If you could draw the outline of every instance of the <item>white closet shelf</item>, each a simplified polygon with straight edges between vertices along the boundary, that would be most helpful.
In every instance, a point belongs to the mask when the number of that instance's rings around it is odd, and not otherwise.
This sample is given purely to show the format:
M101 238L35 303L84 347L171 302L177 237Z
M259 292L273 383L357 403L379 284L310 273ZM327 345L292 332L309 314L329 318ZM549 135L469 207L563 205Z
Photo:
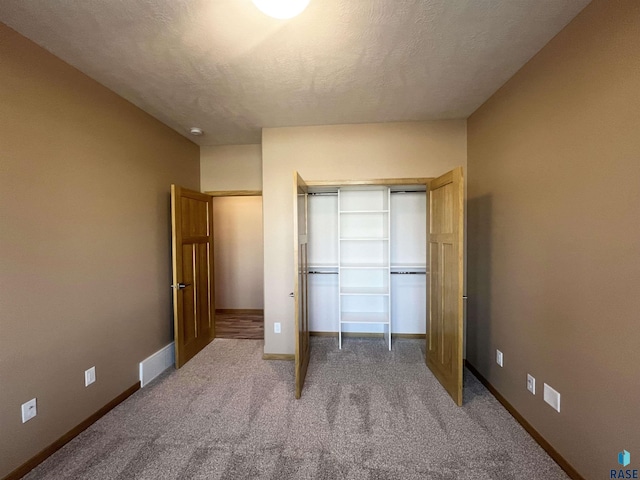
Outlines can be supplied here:
M384 312L360 312L356 313L352 312L343 312L341 316L341 324L389 324L389 314Z
M384 296L389 295L389 287L342 287L340 291L340 295L373 295Z
M360 238L352 237L344 237L340 238L340 241L368 241L366 242L373 241L387 241L390 239L387 237L364 237Z
M355 263L353 264L342 264L340 268L345 269L389 269L389 268L388 264L383 264L369 263L371 264L363 263Z
M426 265L406 264L391 265L390 269L391 273L416 273L427 274L429 273L427 269Z
M372 214L389 213L389 210L344 210L339 212L341 214Z

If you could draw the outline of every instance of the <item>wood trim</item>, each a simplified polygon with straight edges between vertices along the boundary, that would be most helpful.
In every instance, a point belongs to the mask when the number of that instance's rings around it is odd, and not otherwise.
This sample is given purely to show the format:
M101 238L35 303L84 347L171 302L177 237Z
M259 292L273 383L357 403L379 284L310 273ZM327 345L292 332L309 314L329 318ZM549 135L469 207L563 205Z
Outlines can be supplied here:
M338 337L338 332L334 332L316 331L310 331L310 336L325 337Z
M429 186L430 190L434 190L441 187L451 183L455 180L456 169L448 172L440 177L429 180ZM461 167L457 167L460 168L461 173Z
M182 269L182 258L183 254L182 247L182 241L179 223L177 217L180 213L179 199L181 192L181 187L172 183L171 188L171 243L172 281L172 285L178 285L182 279L182 271L178 269L178 264ZM176 368L180 367L179 360L182 355L182 347L179 341L181 326L179 322L180 313L183 308L183 296L178 294L178 289L171 287L172 297L173 316L174 330L174 346L175 364Z
M572 480L585 480L569 462L559 453L555 449L494 387L485 377L481 375L477 369L466 359L465 364L469 370L506 409L516 420L566 473Z
M393 333L392 336L393 338L408 339L418 339L423 340L426 338L426 334L413 334Z
M20 479L73 439L114 408L140 389L140 382L137 382L105 405L93 414L48 446L6 476L1 480L16 480Z
M225 314L246 315L264 315L264 309L216 309L215 312L217 314Z
M262 196L262 190L229 190L227 191L205 191L204 193L213 197L220 197L241 196Z
M433 178L428 177L426 178L394 178L380 179L358 180L330 180L306 181L307 187L334 186L356 186L360 185L364 186L369 185L382 185L386 186L403 185L427 185Z
M263 360L277 360L294 361L295 359L295 354L270 354L264 353L262 357Z
M196 200L202 201L202 197L203 195L201 192L180 187L180 186L176 185L176 189L177 188L181 190L180 195L182 197L190 198Z
M342 332L342 337L364 337L383 338L384 334L382 333L360 332ZM400 334L392 333L392 338L411 339L425 339L425 334ZM310 336L325 337L338 337L338 332L318 331L314 331L310 332Z

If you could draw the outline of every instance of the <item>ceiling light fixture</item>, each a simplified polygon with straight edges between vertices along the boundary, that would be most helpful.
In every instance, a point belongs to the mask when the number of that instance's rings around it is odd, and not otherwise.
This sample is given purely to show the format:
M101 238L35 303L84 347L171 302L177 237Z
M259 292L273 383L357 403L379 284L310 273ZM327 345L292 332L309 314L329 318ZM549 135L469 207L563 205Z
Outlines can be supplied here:
M310 2L310 0L252 0L255 6L266 15L279 19L290 19L302 13Z
M190 130L190 133L195 136L202 136L204 132L203 131L201 128L196 127L192 127Z

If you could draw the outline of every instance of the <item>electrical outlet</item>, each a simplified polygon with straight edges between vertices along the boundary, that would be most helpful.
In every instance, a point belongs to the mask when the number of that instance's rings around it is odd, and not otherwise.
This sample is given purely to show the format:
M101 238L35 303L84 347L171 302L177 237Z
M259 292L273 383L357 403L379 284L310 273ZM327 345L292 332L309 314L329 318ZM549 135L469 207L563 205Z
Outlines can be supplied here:
M95 366L85 371L85 388L96 381L96 375Z
M501 367L503 367L503 354L500 350L496 350L496 363Z
M278 333L277 334L281 333L281 323L279 322L275 322L274 325L274 333Z
M544 386L544 401L547 403L558 412L560 412L560 397L561 397L560 393L545 383Z
M531 392L534 396L535 394L535 379L532 375L528 374L527 375L527 390Z
M36 397L21 405L22 423L24 423L33 418L37 415L37 410Z

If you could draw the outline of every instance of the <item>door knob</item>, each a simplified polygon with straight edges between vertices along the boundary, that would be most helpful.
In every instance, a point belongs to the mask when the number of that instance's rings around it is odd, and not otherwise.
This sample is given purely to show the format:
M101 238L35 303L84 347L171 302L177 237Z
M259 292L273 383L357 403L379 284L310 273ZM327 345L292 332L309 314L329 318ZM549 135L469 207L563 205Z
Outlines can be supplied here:
M293 298L294 297L294 293L292 292L288 295Z
M176 285L175 284L171 285L171 289L172 288L180 290L186 288L187 286L191 286L191 284L180 283Z

